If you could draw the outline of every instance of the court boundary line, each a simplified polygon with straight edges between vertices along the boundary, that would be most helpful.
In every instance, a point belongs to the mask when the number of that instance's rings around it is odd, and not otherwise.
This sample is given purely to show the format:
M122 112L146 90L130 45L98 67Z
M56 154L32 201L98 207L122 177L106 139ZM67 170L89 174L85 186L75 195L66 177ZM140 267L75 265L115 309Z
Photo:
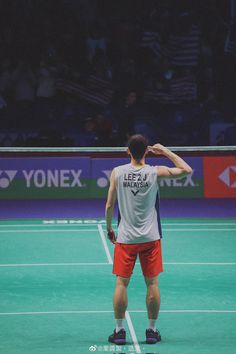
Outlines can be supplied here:
M101 225L98 225L98 228L99 234L101 238L104 248L108 261L109 264L113 264L113 261L108 247L104 233L102 228Z
M57 227L55 226L62 227L80 227L84 226L84 227L93 225L95 226L99 225L96 223L92 223L94 222L88 223L52 223L32 224L28 224L24 223L20 224L1 224L1 220L0 223L0 228L7 227ZM168 223L162 222L162 226L199 226L199 223L194 222L192 223ZM215 222L209 223L204 223L204 222L200 225L207 226L236 226L236 222L222 223L223 222L217 223L213 223ZM116 226L117 224L118 223L114 223L111 225ZM100 224L104 226L104 223Z
M112 265L112 263L104 262L78 262L70 263L66 262L64 263L19 263L13 264L15 263L10 263L0 264L0 267L4 268L5 267L51 267L55 266L55 267L59 266L63 267L76 266L108 266ZM236 262L163 262L164 265L179 265L208 266L236 266ZM136 264L138 265L141 263L137 262Z
M28 229L14 230L9 230L5 229L7 230L0 230L0 233L31 233L47 233L56 232L60 233L65 232L77 233L86 232L95 232L98 230L96 229L69 229L57 229L51 230L53 229L45 230L47 229L43 230L37 229L39 230L34 229L32 230ZM164 233L165 232L177 232L179 231L184 232L195 231L199 232L212 231L216 232L225 231L236 231L236 228L216 228L218 229L212 228L187 228L167 229L163 228ZM98 226L102 227L100 224Z
M96 227L95 229L75 229L71 230L67 229L57 229L51 230L53 229L47 230L32 230L28 229L14 230L0 230L0 233L31 233L29 232L36 233L45 233L58 232L60 233L65 232L69 232L74 233L74 232L78 233L83 232L97 232L97 231ZM235 229L236 231L236 228Z
M63 310L59 311L36 311L14 312L0 312L0 316L4 316L37 315L61 315L66 314L64 315L75 314L92 314L111 313L111 314L115 311L111 310ZM158 312L163 313L222 313L236 313L236 309L234 310L228 310L206 309L180 309L176 310L175 309L171 310L161 310ZM134 313L147 313L147 311L145 310L130 310L127 312Z
M136 353L141 353L141 349L138 342L137 338L132 321L128 310L125 312L125 316L129 330L134 346ZM113 262L108 246L104 233L104 232L102 227L100 223L97 227L98 227L98 231L102 240L107 257L110 264L113 264Z

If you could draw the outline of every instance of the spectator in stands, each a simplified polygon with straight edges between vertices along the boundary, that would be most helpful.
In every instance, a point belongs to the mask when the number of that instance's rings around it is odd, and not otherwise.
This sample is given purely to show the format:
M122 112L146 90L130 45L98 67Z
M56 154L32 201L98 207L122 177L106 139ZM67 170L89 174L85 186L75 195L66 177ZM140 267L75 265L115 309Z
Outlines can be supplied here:
M105 117L103 113L99 113L96 115L95 122L96 144L96 146L114 146L115 141L114 140L112 137L112 126L111 121L107 118Z
M1 94L0 95L0 110L8 106L7 105L7 104L4 98L3 98Z
M103 51L106 55L107 46L107 42L105 34L105 30L102 24L97 21L97 22L94 23L89 32L89 34L86 41L88 52L88 59L91 64L92 62L94 57L96 53L96 50L99 49Z
M79 142L80 146L94 146L95 144L96 138L95 127L95 123L92 117L87 117L83 122L82 128L80 133L79 134Z
M225 130L223 134L224 134L224 145L235 145L236 141L236 118L234 124L235 125L233 125Z
M96 53L93 58L92 68L94 75L98 77L103 79L110 80L112 79L113 73L112 68L106 55L104 51L100 49L97 49Z
M55 78L56 68L50 67L42 60L40 64L40 66L37 83L37 88L36 93L37 97L46 99L54 97L55 93Z
M2 94L6 100L7 100L11 86L11 70L10 68L11 64L9 59L7 58L3 60L1 64L0 75L0 94Z
M132 90L129 90L123 101L117 109L115 113L115 121L114 123L117 127L119 144L122 146L125 145L131 135L133 135L135 131L134 124L135 126L135 119L137 111L137 95L136 91Z
M36 78L30 66L27 62L23 61L21 61L12 75L12 83L14 84L15 100L18 101L32 102L35 98L36 88Z
M56 75L56 68L47 64L45 60L41 59L40 66L37 77L37 85L36 89L37 103L37 116L40 121L48 122L50 114L51 114L54 106L54 98L56 91L55 85Z
M32 109L33 109L32 103L33 103L35 99L36 89L36 77L32 69L30 64L26 61L21 61L12 75L12 80L14 95L16 102L17 107L16 108L17 124L18 128L24 124L27 125L33 120L33 113Z

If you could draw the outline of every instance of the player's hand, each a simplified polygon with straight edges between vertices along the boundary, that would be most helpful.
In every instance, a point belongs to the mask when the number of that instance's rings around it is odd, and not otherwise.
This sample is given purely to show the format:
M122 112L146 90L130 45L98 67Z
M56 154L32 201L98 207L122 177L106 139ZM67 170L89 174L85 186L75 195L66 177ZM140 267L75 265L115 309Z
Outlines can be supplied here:
M110 241L111 241L114 245L116 241L116 236L114 231L115 230L111 229L107 231L107 236Z
M156 144L152 146L148 146L148 151L149 151L157 155L163 155L165 156L169 151L170 153L170 150L164 146L158 143L159 144Z

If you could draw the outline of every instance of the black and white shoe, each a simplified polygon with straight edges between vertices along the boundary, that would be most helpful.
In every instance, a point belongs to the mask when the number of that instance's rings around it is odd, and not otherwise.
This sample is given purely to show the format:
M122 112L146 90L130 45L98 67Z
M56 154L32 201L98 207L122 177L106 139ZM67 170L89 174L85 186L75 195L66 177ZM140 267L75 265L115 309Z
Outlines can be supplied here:
M126 331L123 329L122 329L118 332L117 333L115 329L113 333L113 334L109 336L108 341L115 344L120 345L125 345L126 343Z
M161 336L159 331L158 330L154 331L151 329L147 329L146 332L146 343L149 344L154 344L161 341Z

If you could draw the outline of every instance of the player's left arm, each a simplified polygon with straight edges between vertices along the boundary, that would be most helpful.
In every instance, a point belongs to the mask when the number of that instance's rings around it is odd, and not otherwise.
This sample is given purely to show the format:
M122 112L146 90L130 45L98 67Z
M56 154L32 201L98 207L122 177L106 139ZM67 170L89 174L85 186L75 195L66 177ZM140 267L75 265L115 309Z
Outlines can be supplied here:
M113 170L110 177L110 184L109 188L108 193L105 210L106 224L107 231L107 235L109 239L112 243L115 243L116 239L114 231L112 228L112 220L114 212L114 208L116 200L117 193L116 192L115 173L115 171L113 168Z

